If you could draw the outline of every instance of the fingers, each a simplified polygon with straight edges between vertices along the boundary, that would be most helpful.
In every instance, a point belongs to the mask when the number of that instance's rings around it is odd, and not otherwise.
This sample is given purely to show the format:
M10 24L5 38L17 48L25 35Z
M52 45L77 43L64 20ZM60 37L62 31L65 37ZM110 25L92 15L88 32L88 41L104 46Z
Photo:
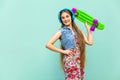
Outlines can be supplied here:
M64 50L64 54L69 56L73 56L74 55L72 51L70 50Z
M73 52L71 51L70 51L66 54L69 56L73 56Z

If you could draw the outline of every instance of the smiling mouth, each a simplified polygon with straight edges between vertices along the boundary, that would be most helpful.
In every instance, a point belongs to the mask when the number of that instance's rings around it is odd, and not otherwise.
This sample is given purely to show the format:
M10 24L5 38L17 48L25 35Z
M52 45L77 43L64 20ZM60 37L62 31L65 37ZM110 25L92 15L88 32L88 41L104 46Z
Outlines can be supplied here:
M68 23L70 21L65 21L65 23Z
M67 23L69 22L64 22Z

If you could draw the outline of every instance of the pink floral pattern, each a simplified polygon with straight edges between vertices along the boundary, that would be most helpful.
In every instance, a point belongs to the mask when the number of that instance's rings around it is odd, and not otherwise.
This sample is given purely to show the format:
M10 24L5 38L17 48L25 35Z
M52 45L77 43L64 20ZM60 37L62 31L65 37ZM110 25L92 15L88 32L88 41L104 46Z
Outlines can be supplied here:
M73 49L69 49L73 52L73 56L71 56L65 55L63 59L64 65L65 79L66 80L84 80L84 70L81 70L80 67L80 55L79 57L80 53L79 47L78 43L79 45L78 40L76 34L75 37L76 47Z

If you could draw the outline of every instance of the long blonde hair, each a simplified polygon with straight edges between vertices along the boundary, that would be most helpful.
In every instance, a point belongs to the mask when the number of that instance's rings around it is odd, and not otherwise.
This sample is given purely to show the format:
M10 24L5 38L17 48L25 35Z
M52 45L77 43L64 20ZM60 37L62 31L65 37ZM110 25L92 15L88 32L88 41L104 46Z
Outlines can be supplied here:
M79 29L78 27L72 19L72 28L76 31L78 38L79 44L80 48L79 46L80 54L80 59L81 61L80 66L82 70L83 68L84 70L86 57L85 52L85 44L84 37L81 30L80 31L80 27ZM64 67L63 60L64 54L61 53L60 56L60 60L62 68ZM68 11L63 11L69 13L70 15L70 12ZM65 26L64 25L63 23L61 27ZM61 44L61 48L64 49L62 46Z

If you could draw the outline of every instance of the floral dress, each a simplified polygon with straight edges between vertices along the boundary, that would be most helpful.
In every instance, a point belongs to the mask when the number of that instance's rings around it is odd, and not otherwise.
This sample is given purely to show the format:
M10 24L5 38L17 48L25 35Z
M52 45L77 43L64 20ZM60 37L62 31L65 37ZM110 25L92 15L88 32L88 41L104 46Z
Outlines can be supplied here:
M78 39L76 35L74 35L76 44L76 47L71 49L69 49L73 52L73 56L64 55L63 61L64 65L65 79L66 80L85 80L83 79L84 75L84 71L80 69L80 53Z

